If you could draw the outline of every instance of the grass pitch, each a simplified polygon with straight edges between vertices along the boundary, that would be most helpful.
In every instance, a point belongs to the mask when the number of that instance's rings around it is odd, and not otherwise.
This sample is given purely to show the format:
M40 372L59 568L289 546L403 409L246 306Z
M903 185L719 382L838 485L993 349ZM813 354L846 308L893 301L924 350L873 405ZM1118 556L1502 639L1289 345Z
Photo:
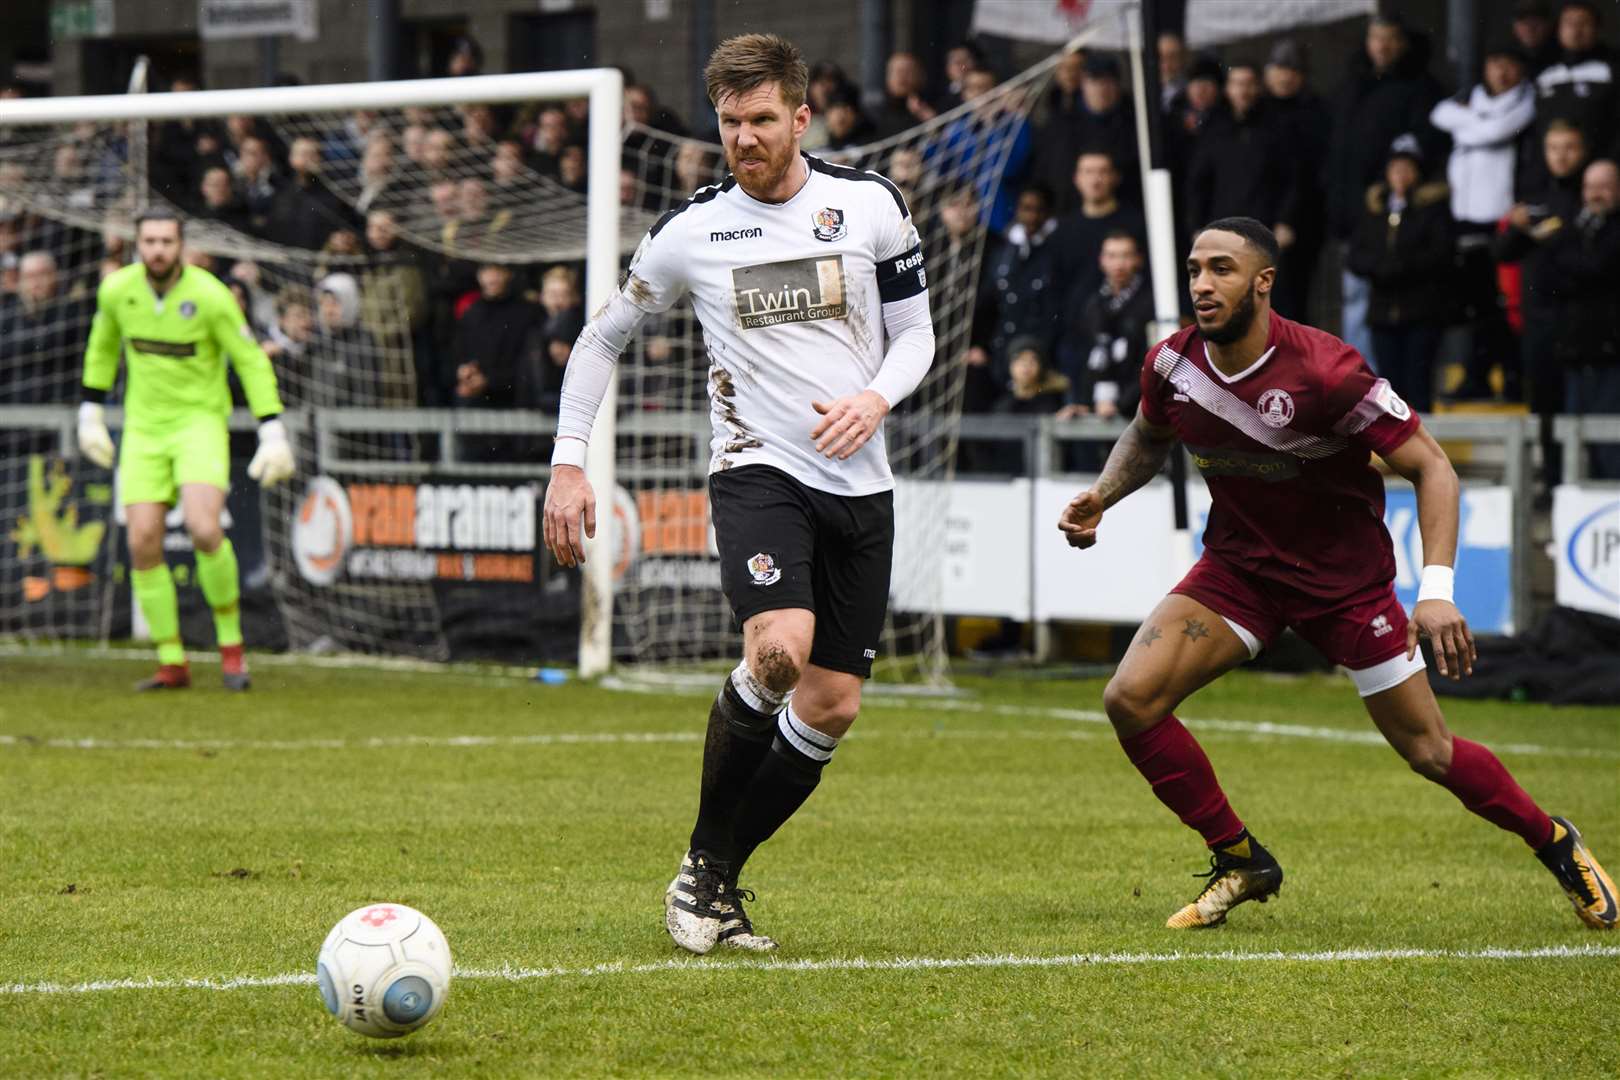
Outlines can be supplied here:
M260 666L250 695L227 696L200 663L201 689L137 697L126 690L148 663L62 656L0 660L0 1076L534 1076L1119 1075L1124 1076L1613 1075L1620 1071L1620 938L1583 929L1553 881L1516 839L1467 814L1448 793L1413 776L1374 735L1347 680L1231 675L1183 707L1240 813L1286 867L1281 897L1239 909L1223 930L1176 935L1162 921L1197 891L1202 848L1151 796L1098 715L1102 683L970 682L960 702L871 703L810 803L746 870L757 925L784 943L775 957L678 957L661 928L661 897L692 823L707 698L469 676ZM373 1042L345 1032L322 1011L311 970L323 934L347 910L379 898L417 905L443 926L461 970L443 1016L405 1041ZM1447 702L1452 728L1491 745L1544 806L1573 817L1612 869L1620 869L1620 710Z

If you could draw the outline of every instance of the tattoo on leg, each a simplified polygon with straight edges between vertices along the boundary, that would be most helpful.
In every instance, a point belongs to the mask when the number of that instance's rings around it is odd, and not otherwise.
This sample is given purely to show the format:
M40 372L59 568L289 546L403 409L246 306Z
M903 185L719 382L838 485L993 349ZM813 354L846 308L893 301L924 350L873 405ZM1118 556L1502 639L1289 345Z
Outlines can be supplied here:
M1144 647L1151 647L1154 641L1162 637L1162 632L1155 626L1150 625L1143 628L1139 634L1138 644Z
M1195 640L1209 636L1209 631L1204 623L1200 620L1192 618L1187 618L1185 627L1181 633L1191 639Z

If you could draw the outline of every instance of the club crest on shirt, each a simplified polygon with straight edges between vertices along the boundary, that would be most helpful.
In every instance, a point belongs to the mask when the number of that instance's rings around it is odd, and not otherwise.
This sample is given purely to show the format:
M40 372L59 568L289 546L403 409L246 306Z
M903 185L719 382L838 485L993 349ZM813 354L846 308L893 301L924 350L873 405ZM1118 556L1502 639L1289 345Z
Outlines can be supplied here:
M754 555L747 562L747 567L754 584L758 586L768 586L777 582L782 577L782 571L776 564L773 556L762 552Z
M1285 390L1272 388L1265 391L1258 398L1256 408L1263 422L1274 428L1283 428L1290 424L1295 414L1295 406L1291 395Z
M817 239L826 242L833 242L843 238L848 233L843 210L829 207L820 209L813 214L813 233Z
M197 310L196 304L190 300L186 300L181 303L178 309L179 313L183 318L188 319L195 317Z

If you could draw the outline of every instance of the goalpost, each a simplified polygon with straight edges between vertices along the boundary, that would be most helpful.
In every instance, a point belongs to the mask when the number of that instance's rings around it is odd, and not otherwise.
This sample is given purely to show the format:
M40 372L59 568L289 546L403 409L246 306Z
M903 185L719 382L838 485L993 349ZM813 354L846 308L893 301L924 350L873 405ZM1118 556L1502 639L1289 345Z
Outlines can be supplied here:
M92 124L95 132L127 123L129 146L144 149L149 124L239 116L276 117L460 107L583 97L588 101L584 214L585 305L589 312L600 307L617 287L621 252L629 250L620 232L619 167L623 80L616 68L478 76L465 78L167 93L56 98L0 102L0 132ZM581 610L579 673L587 677L605 672L611 661L613 582L608 553L613 551L616 398L611 385L601 407L587 461L587 473L604 506L594 540L588 541ZM132 214L152 201L143 162L133 148L125 153L125 177L108 206L98 209L52 200L48 186L43 198L28 199L27 179L12 172L13 195L63 222L98 225L128 232ZM214 234L192 243L203 250L296 261L293 251L269 252L245 236ZM478 253L508 259L511 253L491 251ZM14 156L0 150L0 164Z

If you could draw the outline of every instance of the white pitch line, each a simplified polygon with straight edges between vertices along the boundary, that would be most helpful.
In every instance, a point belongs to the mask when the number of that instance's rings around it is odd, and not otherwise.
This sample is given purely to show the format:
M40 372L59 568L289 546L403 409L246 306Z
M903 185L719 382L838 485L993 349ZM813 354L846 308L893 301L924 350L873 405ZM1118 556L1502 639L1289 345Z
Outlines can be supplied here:
M898 972L976 969L1076 968L1092 966L1134 966L1191 962L1238 963L1338 963L1423 960L1494 961L1560 960L1620 957L1620 946L1586 945L1582 946L1552 946L1522 949L1491 947L1469 950L1409 948L1306 951L1136 952L1082 953L1051 955L982 954L959 957L834 958L821 960L766 959L718 962L695 959L675 959L639 964L612 962L582 967L505 967L490 969L458 968L456 979L516 982L532 980L658 974L673 972L716 974L737 971L804 973L831 972ZM314 973L286 973L277 975L173 979L146 978L97 980L71 984L52 982L0 984L0 995L64 995L126 990L201 989L219 991L316 983Z
M465 748L631 744L697 743L705 739L703 732L685 731L677 732L621 732L502 735L430 736L409 735L352 739L255 740L208 739L108 739L97 737L41 737L0 734L0 746L21 746L54 749L95 750L157 750L180 751L262 750L271 751L354 750L418 747L431 748ZM862 742L876 739L1024 741L1081 741L1102 737L1090 731L929 730L887 731L879 729L852 733Z

